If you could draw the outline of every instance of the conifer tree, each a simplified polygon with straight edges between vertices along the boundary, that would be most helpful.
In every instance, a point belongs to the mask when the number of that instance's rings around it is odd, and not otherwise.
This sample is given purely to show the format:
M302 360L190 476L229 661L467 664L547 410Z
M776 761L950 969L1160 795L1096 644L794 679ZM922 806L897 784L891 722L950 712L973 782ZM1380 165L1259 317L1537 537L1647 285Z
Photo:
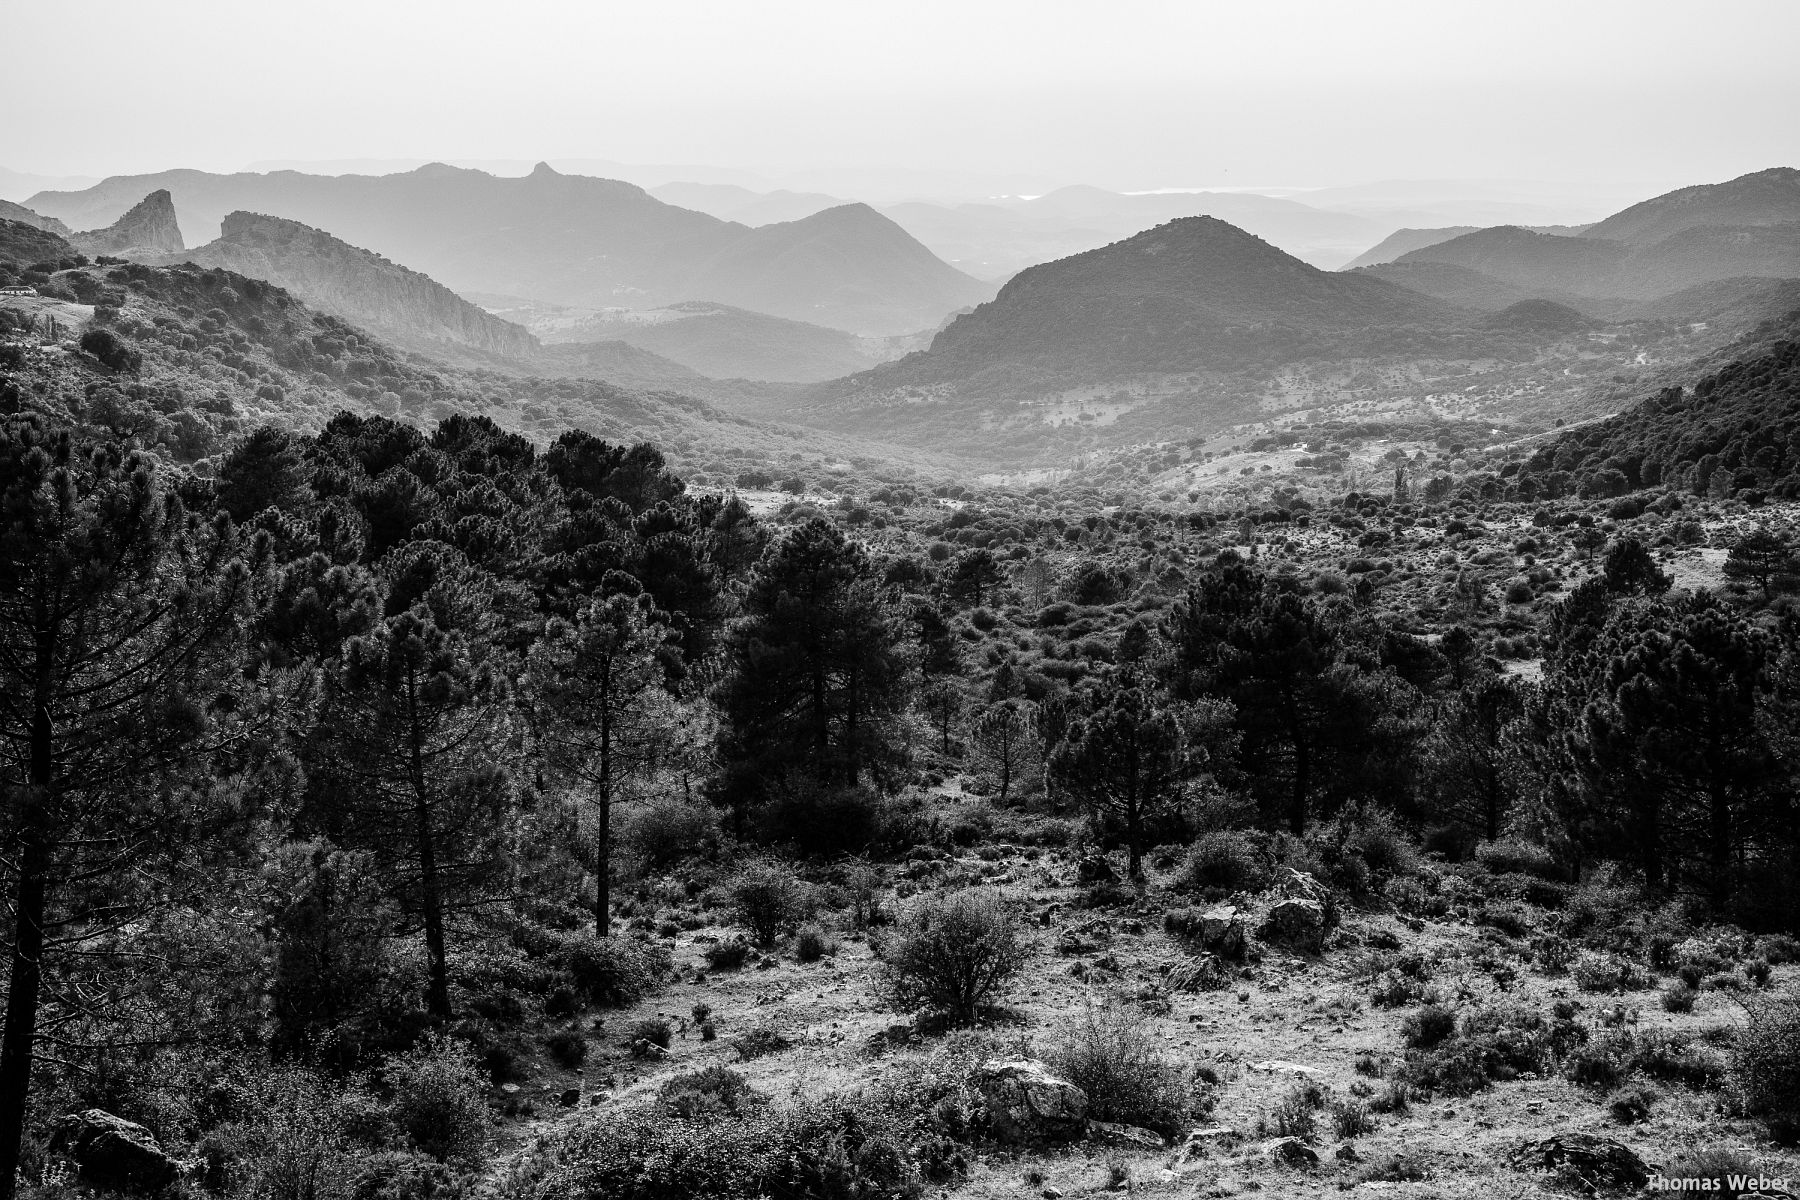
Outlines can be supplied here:
M658 759L672 722L663 720L663 672L657 656L668 634L648 619L648 601L618 595L585 606L573 623L554 621L530 654L529 675L540 737L552 769L586 787L593 801L592 867L597 878L596 931L601 938L610 935L610 887L613 805L620 786L645 773Z
M159 481L151 460L109 444L83 446L30 420L12 419L0 428L0 648L0 783L6 800L0 835L9 910L10 968L0 1046L0 1198L13 1196L46 988L75 942L58 932L128 921L156 892L156 863L199 842L219 815L205 811L206 790L185 786L227 748L243 749L242 705L219 702L241 686L242 632L263 564L222 513L211 521L189 514Z

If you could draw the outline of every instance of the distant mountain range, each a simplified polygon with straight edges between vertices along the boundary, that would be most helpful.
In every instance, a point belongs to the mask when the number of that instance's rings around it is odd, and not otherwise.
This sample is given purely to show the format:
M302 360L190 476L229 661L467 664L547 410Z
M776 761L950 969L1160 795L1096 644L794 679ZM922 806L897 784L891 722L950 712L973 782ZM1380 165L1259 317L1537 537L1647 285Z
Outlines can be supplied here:
M1482 226L1449 226L1441 228L1420 229L1406 228L1398 230L1379 243L1345 265L1342 269L1348 270L1391 262L1410 252L1439 244L1467 234L1476 233ZM1532 232L1576 236L1583 232L1588 226L1538 226L1528 227Z
M1718 184L1686 188L1632 206L1572 236L1505 226L1476 230L1410 250L1393 260L1397 267L1437 266L1458 268L1537 296L1569 295L1606 300L1649 300L1701 284L1744 277L1800 278L1800 171L1779 167Z
M653 306L688 300L707 300L879 337L935 327L948 313L988 298L992 289L944 263L888 219L865 205L844 205L794 221L753 228L665 203L630 183L559 174L542 164L526 178L507 178L435 164L405 174L381 176L317 176L288 171L225 176L189 170L110 179L80 192L39 192L27 206L79 228L107 224L151 191L167 190L190 230L209 230L234 211L254 211L301 222L423 272L459 292L499 293L560 304Z
M714 380L743 379L783 382L816 382L852 374L929 344L929 336L871 338L704 301L689 301L659 309L563 310L520 315L524 321L547 345L615 340L650 352Z

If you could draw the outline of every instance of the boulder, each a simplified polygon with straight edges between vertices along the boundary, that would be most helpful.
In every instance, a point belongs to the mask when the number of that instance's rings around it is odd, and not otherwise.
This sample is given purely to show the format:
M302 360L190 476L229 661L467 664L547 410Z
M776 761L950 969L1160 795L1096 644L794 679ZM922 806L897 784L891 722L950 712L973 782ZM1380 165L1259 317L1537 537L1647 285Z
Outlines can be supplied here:
M559 1093L558 1100L559 1106L566 1108L577 1107L580 1103L581 1093L579 1088L572 1087L564 1089Z
M1268 911L1261 932L1264 939L1300 951L1316 953L1322 950L1329 925L1327 911L1318 901L1302 898L1286 898L1276 902Z
M1247 944L1247 929L1242 914L1234 905L1220 905L1206 910L1200 914L1196 931L1197 940L1204 949L1224 959L1241 960L1244 956Z
M1005 1140L1019 1142L1074 1140L1086 1132L1088 1096L1077 1086L1052 1074L1044 1064L1033 1060L991 1060L980 1066L976 1078L995 1134Z
M173 1183L179 1171L176 1163L164 1153L153 1134L143 1126L96 1108L64 1116L56 1123L51 1144L51 1152L62 1154L76 1165L84 1182L103 1188L132 1191L154 1191Z
M1261 1151L1269 1161L1296 1166L1316 1166L1320 1160L1317 1152L1296 1137L1281 1137L1264 1144Z
M1088 1121L1088 1138L1091 1142L1110 1147L1132 1150L1160 1151L1165 1148L1164 1139L1153 1131L1128 1124L1092 1120Z
M1189 1162L1210 1157L1233 1146L1241 1140L1242 1136L1236 1128L1220 1126L1191 1131L1177 1151L1176 1162Z
M1643 1160L1627 1146L1614 1140L1587 1134L1567 1133L1524 1144L1510 1156L1510 1165L1519 1170L1571 1170L1589 1186L1594 1188L1641 1189L1649 1182L1650 1172Z

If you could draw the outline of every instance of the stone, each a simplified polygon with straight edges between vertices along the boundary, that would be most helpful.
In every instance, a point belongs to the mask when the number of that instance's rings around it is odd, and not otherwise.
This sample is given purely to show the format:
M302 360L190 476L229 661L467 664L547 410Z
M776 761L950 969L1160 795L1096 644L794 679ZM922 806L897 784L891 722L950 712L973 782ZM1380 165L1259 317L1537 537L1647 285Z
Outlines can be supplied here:
M1353 1143L1345 1143L1336 1148L1334 1157L1337 1162L1351 1164L1362 1162L1362 1157Z
M1189 1162L1208 1157L1237 1143L1243 1137L1237 1129L1229 1127L1209 1127L1190 1132L1177 1152L1177 1161Z
M978 1069L976 1077L994 1131L1001 1139L1015 1142L1075 1140L1086 1131L1088 1098L1078 1086L1051 1073L1043 1063L1032 1060L989 1060Z
M1316 953L1322 950L1328 927L1326 908L1317 901L1303 898L1287 898L1278 901L1269 909L1261 931L1265 940L1277 943L1298 951Z
M561 1107L570 1108L578 1106L581 1098L580 1088L571 1087L562 1090L558 1096L558 1102Z
M1262 1147L1262 1154L1271 1161L1293 1166L1316 1166L1320 1161L1318 1153L1298 1138L1292 1136L1275 1139Z
M1225 959L1242 960L1247 947L1247 929L1242 915L1235 906L1221 904L1201 913L1197 938L1204 949Z
M1090 1141L1115 1148L1159 1151L1165 1148L1164 1138L1150 1130L1128 1124L1091 1120L1088 1123L1088 1137Z
M1643 1188L1650 1178L1650 1173L1642 1158L1624 1144L1611 1139L1579 1133L1567 1133L1524 1144L1509 1157L1510 1165L1519 1170L1541 1170L1570 1169L1592 1188Z
M1252 1064L1250 1069L1276 1074L1286 1074L1309 1078L1321 1077L1323 1073L1321 1068L1279 1060L1266 1060Z
M91 1185L115 1190L154 1191L172 1184L178 1176L178 1166L161 1148L154 1135L143 1126L96 1108L64 1116L55 1125L50 1148L53 1153L60 1153L76 1165L83 1180Z

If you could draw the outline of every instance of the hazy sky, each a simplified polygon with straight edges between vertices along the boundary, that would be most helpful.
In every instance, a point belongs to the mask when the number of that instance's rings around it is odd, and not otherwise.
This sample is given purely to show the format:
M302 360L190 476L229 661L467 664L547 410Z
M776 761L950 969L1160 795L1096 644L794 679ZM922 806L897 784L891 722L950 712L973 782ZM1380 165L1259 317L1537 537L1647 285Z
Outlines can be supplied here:
M1125 188L1339 184L1387 178L1515 178L1673 183L1711 181L1771 165L1800 165L1800 4L1793 0L1237 0L1228 4L1163 0L632 0L628 3L527 0L319 0L297 5L255 0L85 0L77 5L12 0L7 6L9 120L0 141L0 167L46 174L117 174L185 166L227 171L272 158L576 159L718 164L780 173L801 168L879 166Z

